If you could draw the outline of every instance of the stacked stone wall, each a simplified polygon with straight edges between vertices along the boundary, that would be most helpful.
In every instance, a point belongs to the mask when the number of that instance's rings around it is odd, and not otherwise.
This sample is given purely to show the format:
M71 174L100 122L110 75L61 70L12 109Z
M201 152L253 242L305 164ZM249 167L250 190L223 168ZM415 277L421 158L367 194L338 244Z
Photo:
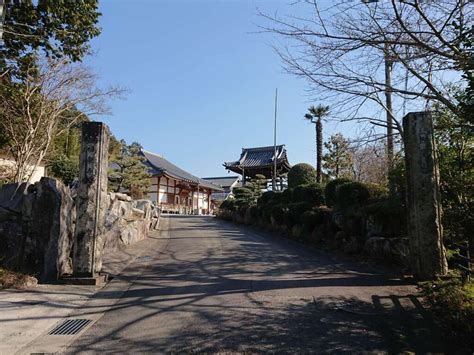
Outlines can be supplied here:
M8 184L0 188L0 265L16 270L32 274L42 282L55 281L64 276L70 275L73 271L72 251L75 241L76 209L75 205L76 193L57 180L44 177L37 183L28 185ZM125 194L113 193L107 193L105 208L105 223L102 232L97 239L105 253L130 245L146 238L151 230L158 228L159 220L159 212L150 200L133 200ZM101 259L95 268L101 270Z

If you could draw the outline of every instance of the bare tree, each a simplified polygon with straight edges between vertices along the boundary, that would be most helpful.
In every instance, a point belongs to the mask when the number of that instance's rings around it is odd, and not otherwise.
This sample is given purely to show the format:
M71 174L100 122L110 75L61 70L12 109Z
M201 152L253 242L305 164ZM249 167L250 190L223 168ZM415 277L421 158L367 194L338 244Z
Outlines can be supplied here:
M387 163L386 146L381 142L374 142L374 143L361 146L354 144L350 147L350 153L352 157L352 173L355 180L366 183L373 183L381 185L387 185L387 178L386 169Z
M0 129L6 137L8 154L15 160L14 182L29 181L36 167L41 163L54 136L74 124L84 115L104 114L109 111L104 99L121 94L123 90L116 88L111 88L104 90L95 87L96 76L84 66L72 65L66 60L49 60L40 60L27 68L25 77L22 81L11 82L0 89ZM57 128L60 121L66 123Z
M343 120L365 120L381 126L390 128L401 134L402 128L396 114L408 107L415 109L425 108L432 101L440 102L456 115L461 114L457 99L451 95L446 86L447 82L460 78L462 73L466 82L472 84L472 54L465 44L465 39L473 30L473 5L467 0L422 1L416 0L396 0L373 2L351 1L325 2L306 0L296 5L308 5L308 17L284 16L260 14L271 22L264 29L281 36L288 41L276 49L288 72L307 79L320 100L332 101L333 116ZM387 112L390 118L365 114L369 102L375 102L381 109L380 114ZM393 93L396 110L387 106L387 93ZM385 75L387 67L390 71L389 81Z

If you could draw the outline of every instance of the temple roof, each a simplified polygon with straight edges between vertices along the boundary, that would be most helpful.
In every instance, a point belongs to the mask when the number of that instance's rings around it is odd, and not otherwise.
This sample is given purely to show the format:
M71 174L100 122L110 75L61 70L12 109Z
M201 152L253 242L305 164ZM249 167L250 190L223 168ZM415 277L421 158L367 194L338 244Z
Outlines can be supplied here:
M197 185L217 191L224 191L221 187L205 180L195 176L182 169L170 162L162 156L158 154L142 150L141 152L146 159L143 163L149 167L150 173L154 176L166 175L177 180L181 180L194 185Z
M239 176L225 176L223 177L208 177L202 178L205 180L214 184L225 188L229 188L230 187L234 184L240 180Z
M274 146L268 146L266 147L246 148L242 148L242 152L239 160L234 162L227 162L223 164L227 169L241 174L243 169L247 172L269 169L273 166L274 162L275 150ZM280 172L287 172L291 167L287 158L287 153L284 145L277 145L276 150L277 166Z

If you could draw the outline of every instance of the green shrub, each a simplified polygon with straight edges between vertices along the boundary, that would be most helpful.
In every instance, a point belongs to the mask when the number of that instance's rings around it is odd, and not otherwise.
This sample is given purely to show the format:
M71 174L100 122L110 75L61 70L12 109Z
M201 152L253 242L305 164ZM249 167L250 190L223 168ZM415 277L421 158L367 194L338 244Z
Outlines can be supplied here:
M257 206L262 207L264 207L271 203L274 198L275 192L271 191L266 191L261 195L257 201Z
M336 203L335 205L337 209L342 210L352 207L361 206L365 204L369 200L370 196L369 190L365 184L358 182L346 182L346 183L339 185L336 190Z
M316 182L316 170L310 165L305 163L301 163L293 166L288 173L288 187L293 188L300 185L310 184Z
M392 198L387 198L372 202L362 208L362 211L365 216L372 218L373 222L381 226L382 226L382 235L389 237L398 237L406 235L406 225L405 210L403 205L398 199Z
M304 212L301 218L301 220L307 231L311 232L316 226L321 226L324 222L324 214L322 210L320 208L316 207L311 209Z
M294 190L291 188L289 188L285 190L280 194L280 203L285 203L287 204L292 202L293 200L293 194Z
M245 222L248 224L255 224L258 222L259 218L259 212L257 206L252 206L248 208L247 207L245 214Z
M306 202L314 206L319 206L324 204L323 190L320 184L314 183L310 184L302 185L296 187L293 192L292 200L295 202Z
M235 208L235 200L233 199L227 199L223 201L220 206L219 209L229 211L233 211Z
M296 203L291 203L287 205L287 209L286 213L284 217L284 221L287 226L291 228L293 225L297 224L302 223L302 217L304 213L312 208L312 207L309 203L305 202L294 202Z
M387 187L383 185L372 183L365 184L369 192L370 198L370 199L375 201L376 200L387 199L389 196L389 191Z
M287 214L288 209L286 206L282 204L278 204L278 205L273 206L271 210L271 216L278 224L282 224L284 223L286 212Z
M78 160L73 160L62 154L56 156L49 162L48 167L48 171L51 176L59 179L66 185L70 185L77 176L78 178L79 170L79 164Z
M455 278L447 280L440 280L432 282L426 282L421 284L423 293L431 307L437 322L441 327L451 349L452 353L472 353L474 346L474 283L463 284L460 280Z
M336 201L336 193L337 187L345 183L351 182L351 180L346 178L338 178L333 180L332 180L327 183L324 190L324 195L327 206L332 207L335 205Z

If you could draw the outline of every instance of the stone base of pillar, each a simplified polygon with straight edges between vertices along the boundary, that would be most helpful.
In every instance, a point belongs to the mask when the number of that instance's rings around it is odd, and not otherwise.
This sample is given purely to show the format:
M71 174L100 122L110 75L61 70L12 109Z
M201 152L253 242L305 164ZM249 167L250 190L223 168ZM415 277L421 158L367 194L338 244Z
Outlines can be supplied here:
M108 274L103 273L105 274L100 274L93 277L75 277L77 276L69 277L65 277L60 279L60 283L70 285L82 285L99 286L105 284L108 280Z

